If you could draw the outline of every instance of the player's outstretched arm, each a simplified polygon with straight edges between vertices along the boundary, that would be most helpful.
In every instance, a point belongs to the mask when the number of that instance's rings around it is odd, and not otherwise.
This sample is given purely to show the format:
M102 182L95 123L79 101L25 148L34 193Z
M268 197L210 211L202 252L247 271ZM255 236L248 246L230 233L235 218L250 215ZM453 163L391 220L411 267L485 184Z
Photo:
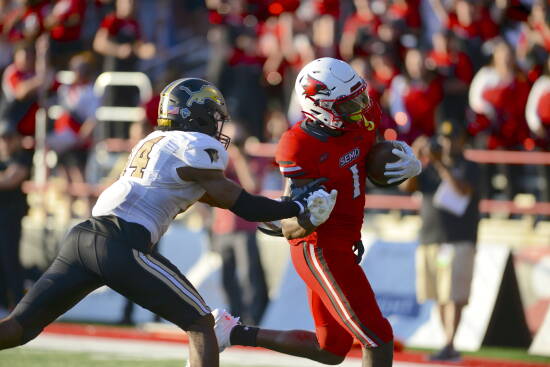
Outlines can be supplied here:
M281 222L282 226L282 232L285 238L292 239L302 238L310 234L321 224L327 220L336 202L336 190L332 190L330 194L315 197L315 195L311 195L308 199L308 211L294 218L286 219ZM292 196L291 186L295 188L303 187L311 183L314 179L303 179L299 180L288 180L285 189L285 196Z
M307 200L295 201L277 201L262 196L252 195L247 192L240 186L234 182L226 178L221 170L200 169L186 166L177 168L177 173L182 180L195 182L205 189L207 196L201 201L207 201L210 205L230 210L239 216L249 221L260 222L272 221L297 216L307 208Z

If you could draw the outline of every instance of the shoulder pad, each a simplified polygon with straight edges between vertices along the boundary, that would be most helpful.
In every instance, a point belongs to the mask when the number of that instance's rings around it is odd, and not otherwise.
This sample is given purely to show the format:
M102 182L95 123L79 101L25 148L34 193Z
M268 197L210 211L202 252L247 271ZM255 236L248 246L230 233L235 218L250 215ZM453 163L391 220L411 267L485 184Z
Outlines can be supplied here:
M176 156L184 162L188 166L203 169L212 169L225 170L228 160L227 152L222 144L217 140L207 135L200 133L184 133L188 135L185 144L176 152Z

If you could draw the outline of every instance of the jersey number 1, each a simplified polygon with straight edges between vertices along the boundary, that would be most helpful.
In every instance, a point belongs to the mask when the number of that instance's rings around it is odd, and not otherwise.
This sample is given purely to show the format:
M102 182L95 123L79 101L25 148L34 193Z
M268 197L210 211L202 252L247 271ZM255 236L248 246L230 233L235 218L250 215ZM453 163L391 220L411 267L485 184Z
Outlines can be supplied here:
M145 141L136 153L126 169L133 169L131 176L137 178L142 178L144 169L146 168L149 162L150 157L150 153L154 145L164 138L164 136L161 136Z
M357 166L357 164L355 164L349 167L349 168L352 174L354 191L353 192L353 197L354 199L360 195L360 191L359 172Z

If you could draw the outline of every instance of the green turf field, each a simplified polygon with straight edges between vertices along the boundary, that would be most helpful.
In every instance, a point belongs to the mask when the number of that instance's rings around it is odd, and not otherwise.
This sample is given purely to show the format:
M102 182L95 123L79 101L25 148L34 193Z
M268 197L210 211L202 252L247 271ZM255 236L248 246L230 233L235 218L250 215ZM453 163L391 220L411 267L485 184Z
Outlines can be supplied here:
M186 365L184 359L178 360L134 359L106 353L97 354L91 353L83 353L52 351L47 351L24 348L26 349L18 348L0 352L0 366L4 367L110 367L182 367ZM221 367L240 367L236 365L222 364Z

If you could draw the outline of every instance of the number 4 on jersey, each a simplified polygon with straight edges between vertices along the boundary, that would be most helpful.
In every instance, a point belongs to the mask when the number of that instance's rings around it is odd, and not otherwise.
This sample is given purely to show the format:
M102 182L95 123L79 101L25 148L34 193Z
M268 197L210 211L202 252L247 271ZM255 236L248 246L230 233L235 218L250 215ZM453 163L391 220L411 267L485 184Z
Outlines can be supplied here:
M124 175L128 173L130 169L134 169L130 176L137 178L142 178L144 169L146 168L149 162L150 157L150 153L154 145L164 138L164 136L161 136L145 141L139 149L132 158L124 172Z

